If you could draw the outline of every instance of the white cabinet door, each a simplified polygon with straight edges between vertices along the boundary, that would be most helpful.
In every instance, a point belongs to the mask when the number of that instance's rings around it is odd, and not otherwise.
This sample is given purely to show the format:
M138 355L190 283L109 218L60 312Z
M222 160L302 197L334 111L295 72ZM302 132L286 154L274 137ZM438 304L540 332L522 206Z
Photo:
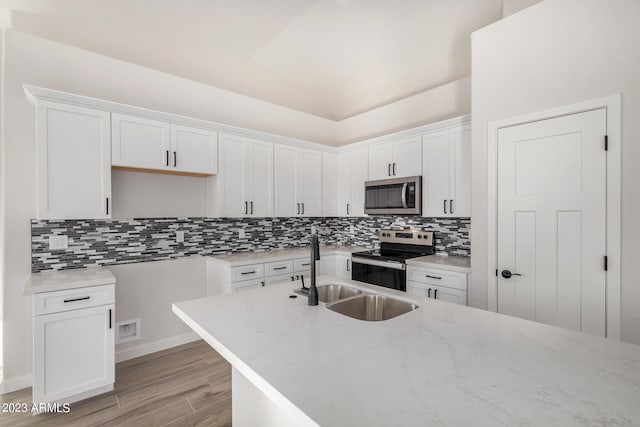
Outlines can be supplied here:
M368 179L368 154L367 150L359 150L351 153L351 204L349 212L349 216L364 216L365 190L364 184Z
M320 273L322 275L327 275L336 276L337 256L335 255L322 255L319 263Z
M369 162L369 171L368 175L371 180L375 180L388 178L392 176L393 150L392 144L388 143L383 143L370 147L368 152Z
M453 201L450 207L450 212L453 216L460 217L470 217L471 213L471 125L465 125L451 130L451 138L454 151L454 173L453 178L455 184L450 186L453 193L452 198Z
M289 146L275 144L274 149L274 195L275 215L278 217L285 217L298 216L301 211L299 203L297 200L296 183L297 174L296 174L297 148Z
M322 215L326 217L333 217L338 216L338 207L337 203L338 199L339 180L338 171L338 157L336 154L328 153L322 153Z
M393 160L391 170L392 176L397 177L417 176L422 174L422 146L420 136L416 136L392 142L393 154Z
M114 367L114 305L106 305L34 317L33 401L37 403L52 402L115 383Z
M433 289L432 296L435 299L449 302L462 305L467 305L467 292L461 290L444 287L435 286Z
M217 132L184 126L171 124L171 153L170 166L174 171L205 174L216 174L218 171L218 137Z
M42 100L38 100L37 107L37 215L39 219L55 219L110 218L111 180L110 153L111 149L110 116L108 112Z
M438 217L449 216L449 201L451 197L450 185L451 175L451 155L450 132L447 128L447 130L435 132L423 135L423 168L424 172L423 179L423 216L430 217Z
M301 209L300 213L302 216L313 217L322 216L322 199L321 201L322 192L321 188L322 184L322 153L318 151L299 149L296 164L296 180L297 200L301 205Z
M170 166L170 123L114 113L112 113L112 165L137 168L164 170L168 170Z
M352 153L343 153L338 156L337 173L337 216L348 216L352 211L353 206L352 197Z
M339 278L344 279L352 279L352 273L351 268L352 270L351 256L343 255L336 255L336 274Z
M249 216L258 217L269 217L273 215L273 143L249 139L247 145L245 164L245 170L248 175L248 179L246 179L247 186L245 190L249 204Z
M218 178L221 182L220 191L221 215L225 217L239 217L244 216L247 209L247 198L245 194L245 188L247 187L245 166L245 152L247 147L243 138L224 134L220 134L220 174Z

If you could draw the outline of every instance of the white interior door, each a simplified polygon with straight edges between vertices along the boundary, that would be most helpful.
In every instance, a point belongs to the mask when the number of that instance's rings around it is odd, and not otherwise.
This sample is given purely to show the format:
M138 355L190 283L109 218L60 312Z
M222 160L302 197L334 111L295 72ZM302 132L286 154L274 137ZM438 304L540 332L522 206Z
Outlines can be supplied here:
M601 336L605 335L606 302L605 298L606 286L604 266L606 235L606 152L603 147L606 133L606 109L602 109L499 129L498 137L498 312ZM505 279L506 270L515 275Z

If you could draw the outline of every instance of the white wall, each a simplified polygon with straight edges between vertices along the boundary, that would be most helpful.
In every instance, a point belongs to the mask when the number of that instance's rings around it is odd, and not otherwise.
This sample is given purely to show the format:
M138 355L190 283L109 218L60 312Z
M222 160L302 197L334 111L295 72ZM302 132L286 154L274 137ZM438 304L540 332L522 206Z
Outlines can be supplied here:
M472 255L471 304L476 307L487 308L487 298L487 125L490 121L615 94L622 93L622 261L622 287L621 327L623 340L640 344L640 264L637 259L640 242L640 171L637 166L640 150L637 139L640 134L640 59L638 55L640 43L640 2L633 0L602 1L598 0L546 0L474 33L472 37L472 123L473 129L472 160Z
M412 96L349 118L336 123L337 127L336 137L337 145L341 145L390 133L440 121L446 119L469 114L471 103L470 95L471 91L471 78L467 77Z
M207 216L207 178L124 171L112 171L112 218L187 217L202 217Z
M502 13L503 17L507 17L524 9L542 1L543 0L503 0L503 9Z

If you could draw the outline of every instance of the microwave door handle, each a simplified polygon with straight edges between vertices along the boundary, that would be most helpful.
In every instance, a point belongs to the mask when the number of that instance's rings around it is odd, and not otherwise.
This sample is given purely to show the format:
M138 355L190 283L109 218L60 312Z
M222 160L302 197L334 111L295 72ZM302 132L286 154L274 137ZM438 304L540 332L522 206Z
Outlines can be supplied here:
M407 191L408 183L405 182L403 185L401 198L402 202L402 206L406 209L408 207L407 204L406 195Z

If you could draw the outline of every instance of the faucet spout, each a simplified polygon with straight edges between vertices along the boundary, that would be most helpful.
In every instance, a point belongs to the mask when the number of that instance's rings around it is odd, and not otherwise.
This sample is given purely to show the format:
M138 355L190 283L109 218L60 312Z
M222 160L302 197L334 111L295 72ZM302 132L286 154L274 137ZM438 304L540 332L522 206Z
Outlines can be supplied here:
M317 274L316 269L316 261L320 260L319 240L317 235L313 234L311 237L310 258L311 263L310 268L310 273L311 283L309 288L308 299L308 305L313 306L318 306L318 293L316 285Z

